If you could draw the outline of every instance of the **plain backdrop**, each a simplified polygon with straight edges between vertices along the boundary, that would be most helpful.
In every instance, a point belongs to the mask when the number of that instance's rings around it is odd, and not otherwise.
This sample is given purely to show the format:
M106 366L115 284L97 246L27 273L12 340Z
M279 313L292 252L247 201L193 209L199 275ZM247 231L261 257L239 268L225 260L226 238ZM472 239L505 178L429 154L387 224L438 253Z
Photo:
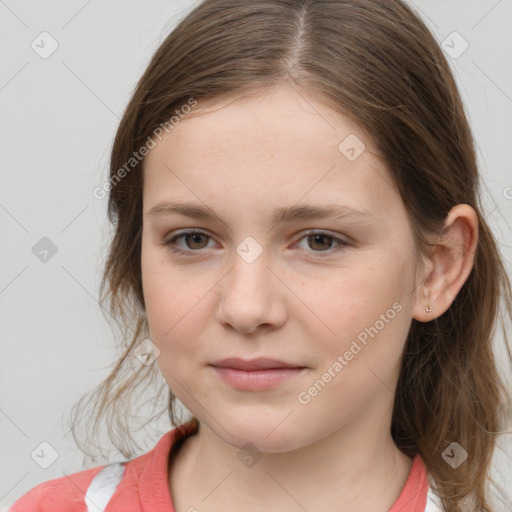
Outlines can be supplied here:
M0 2L0 152L1 172L0 205L1 247L0 256L0 511L6 509L19 497L38 483L83 469L82 456L73 443L63 417L79 397L106 377L114 358L114 336L97 303L99 282L110 230L106 218L107 199L96 200L91 192L106 178L109 152L119 119L133 89L154 51L179 19L193 7L196 2L171 0L47 0L7 0ZM414 5L440 43L444 43L467 108L478 149L479 164L485 181L486 218L497 233L511 273L512 165L512 0L415 0ZM45 470L36 463L32 453L55 451L58 458ZM506 488L512 489L511 470L498 469ZM41 247L48 251L48 261L44 262L36 255ZM510 453L503 453L501 464L510 463ZM152 446L161 435L157 432L147 446ZM171 427L163 424L161 434Z

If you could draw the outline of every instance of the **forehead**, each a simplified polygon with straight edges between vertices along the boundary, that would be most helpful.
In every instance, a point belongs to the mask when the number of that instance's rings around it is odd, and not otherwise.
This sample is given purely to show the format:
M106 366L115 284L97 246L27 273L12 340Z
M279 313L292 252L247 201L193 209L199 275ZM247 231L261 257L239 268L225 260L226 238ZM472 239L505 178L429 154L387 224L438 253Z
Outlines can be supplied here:
M303 148L310 153L315 146L320 147L319 151L323 151L327 148L338 151L338 144L349 135L356 135L365 145L367 150L377 155L377 150L371 137L351 119L334 110L324 102L319 101L311 92L282 85L260 92L227 100L205 99L200 101L163 137L171 144L193 144L199 147L208 145L211 151L216 146L223 147L231 140L236 140L254 148L261 140L266 145L260 149L266 152L270 149L280 149L282 142L308 142ZM165 142L156 153L165 152ZM205 131L209 132L205 138Z
M303 91L292 90L288 87L278 87L259 94L221 102L212 101L201 102L166 134L147 155L144 162L144 209L146 213L156 201L168 199L191 199L193 194L225 199L226 204L248 205L248 201L272 203L297 202L307 195L308 200L356 202L364 208L370 205L386 207L386 201L396 194L392 186L392 181L372 141L354 122Z

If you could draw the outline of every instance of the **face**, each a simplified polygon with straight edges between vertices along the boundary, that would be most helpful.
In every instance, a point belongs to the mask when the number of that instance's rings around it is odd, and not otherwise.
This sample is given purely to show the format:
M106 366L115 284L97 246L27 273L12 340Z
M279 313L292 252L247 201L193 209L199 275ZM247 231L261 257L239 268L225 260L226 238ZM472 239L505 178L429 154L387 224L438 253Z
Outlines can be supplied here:
M281 86L263 94L203 108L201 103L150 151L144 163L142 262L143 291L152 342L161 350L157 362L165 380L182 403L205 425L228 444L240 448L250 440L262 451L275 452L296 449L314 443L353 423L383 402L390 406L416 295L411 232L404 206L371 140L353 122L303 93ZM211 366L226 358L269 358L293 366L287 370L242 371ZM167 202L191 205L181 209L161 207Z

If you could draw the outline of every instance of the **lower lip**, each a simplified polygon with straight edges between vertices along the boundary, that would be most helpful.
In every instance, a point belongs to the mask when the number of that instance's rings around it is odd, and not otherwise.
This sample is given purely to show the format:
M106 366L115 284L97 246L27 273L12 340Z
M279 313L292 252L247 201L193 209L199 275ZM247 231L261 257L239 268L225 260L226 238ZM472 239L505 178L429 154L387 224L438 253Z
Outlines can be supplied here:
M214 369L225 382L238 389L249 390L260 390L267 389L282 383L302 373L305 368L280 368L260 370L243 370L226 367L217 367L213 366Z

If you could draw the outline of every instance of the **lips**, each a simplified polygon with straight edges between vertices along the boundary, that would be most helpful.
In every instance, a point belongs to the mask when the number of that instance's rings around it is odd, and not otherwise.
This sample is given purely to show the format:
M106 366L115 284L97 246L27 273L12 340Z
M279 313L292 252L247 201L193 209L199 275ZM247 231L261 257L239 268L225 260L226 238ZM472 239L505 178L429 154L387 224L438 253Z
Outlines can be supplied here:
M298 378L308 371L307 367L297 365L274 359L264 358L245 360L238 358L228 358L222 360L216 361L210 365L215 373L227 384L238 391L253 392L268 390L280 385L284 385L288 382L293 382L293 378Z
M272 369L295 368L304 368L304 366L297 365L274 359L264 358L258 358L249 360L245 360L238 358L228 358L211 363L211 366L218 367L231 368L241 370L252 371Z

